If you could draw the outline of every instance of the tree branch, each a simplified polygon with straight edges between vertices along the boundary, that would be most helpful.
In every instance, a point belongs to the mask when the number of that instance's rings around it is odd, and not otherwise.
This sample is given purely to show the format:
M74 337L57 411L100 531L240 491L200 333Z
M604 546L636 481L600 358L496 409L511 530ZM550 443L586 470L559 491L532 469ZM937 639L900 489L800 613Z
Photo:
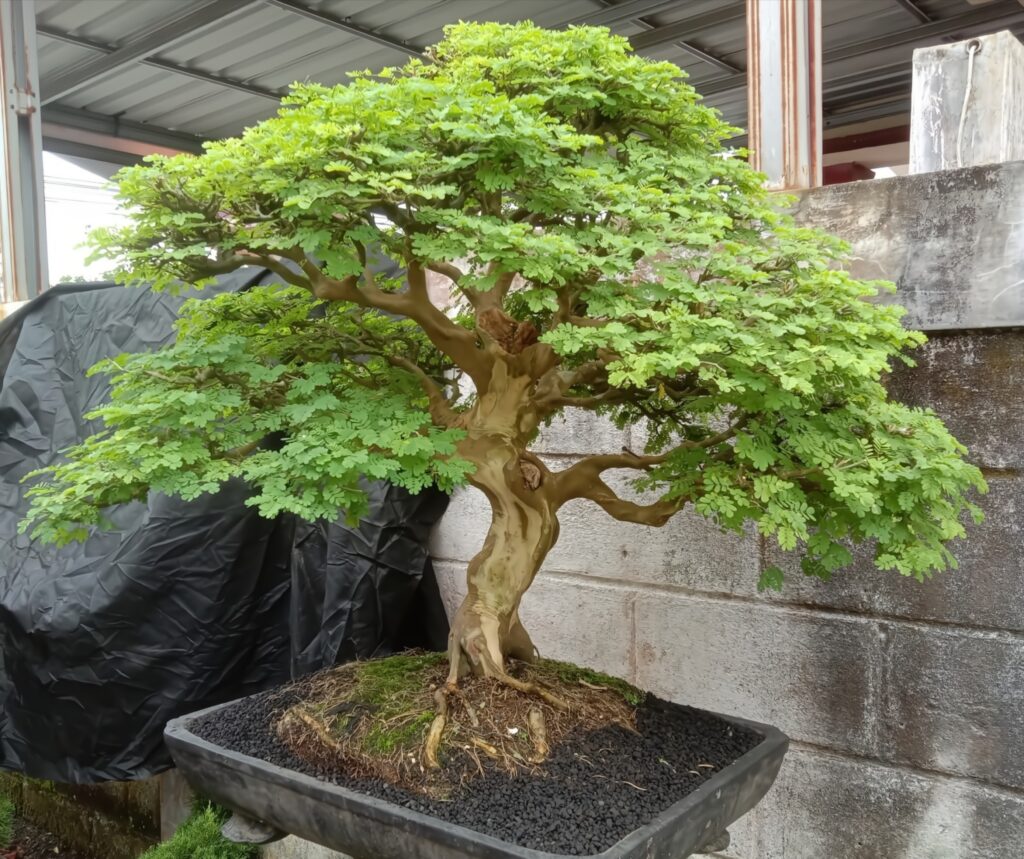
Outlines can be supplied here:
M648 504L642 504L622 499L601 478L595 478L585 492L574 497L586 499L595 502L616 520L659 527L667 523L669 519L683 508L687 502L688 498L664 499Z
M639 455L625 449L619 454L599 454L587 457L564 470L554 474L550 491L557 507L574 498L591 498L592 493L603 484L601 476L606 470L619 469L648 470L667 461L676 453L685 450L710 448L728 441L747 421L748 417L744 415L729 427L721 432L698 441L685 441L662 453L650 455Z
M435 422L443 426L451 427L457 423L459 416L451 407L441 388L437 384L425 371L413 362L401 356L391 355L386 358L392 365L402 368L415 375L428 397L430 413Z

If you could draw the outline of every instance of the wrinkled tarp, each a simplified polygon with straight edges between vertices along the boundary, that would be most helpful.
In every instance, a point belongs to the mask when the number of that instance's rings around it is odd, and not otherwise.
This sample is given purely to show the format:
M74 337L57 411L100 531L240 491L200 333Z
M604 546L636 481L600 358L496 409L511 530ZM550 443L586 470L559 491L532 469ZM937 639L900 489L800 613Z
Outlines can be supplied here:
M383 483L370 484L371 513L357 529L341 522L307 523L285 514L269 522L244 505L248 489L239 482L191 503L153 493L148 502L122 505L111 511L115 527L60 550L16 534L28 506L20 479L98 428L83 416L105 399L109 388L105 377L85 378L85 370L102 358L156 348L172 339L172 323L184 299L143 289L96 284L53 288L0 325L0 767L60 781L83 782L147 777L172 765L162 742L162 728L169 718L263 689L335 662L381 654L408 645L442 648L448 628L426 549L427 532L444 510L447 498L435 491L415 495ZM225 276L207 293L243 289L270 277Z

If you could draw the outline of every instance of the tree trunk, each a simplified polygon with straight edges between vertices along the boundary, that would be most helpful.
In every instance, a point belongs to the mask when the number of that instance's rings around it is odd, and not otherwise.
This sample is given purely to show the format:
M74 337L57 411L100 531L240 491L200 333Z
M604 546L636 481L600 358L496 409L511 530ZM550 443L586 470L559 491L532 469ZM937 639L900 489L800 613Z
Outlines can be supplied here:
M487 676L503 676L506 656L531 661L537 653L517 614L520 602L558 536L557 507L548 496L543 480L546 471L524 448L538 423L528 396L533 381L523 376L511 377L499 372L473 409L467 426L468 436L460 452L478 466L470 482L486 494L493 517L482 550L470 561L467 571L468 592L452 623L449 644L453 680L468 671Z

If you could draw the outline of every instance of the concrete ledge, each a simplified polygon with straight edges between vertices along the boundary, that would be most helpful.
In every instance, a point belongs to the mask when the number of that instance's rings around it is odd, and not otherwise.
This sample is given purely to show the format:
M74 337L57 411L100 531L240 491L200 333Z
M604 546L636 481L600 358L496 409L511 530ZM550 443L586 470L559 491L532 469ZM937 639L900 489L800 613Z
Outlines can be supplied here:
M855 260L851 270L859 278L892 280L899 287L896 296L884 295L880 300L902 304L909 310L906 325L924 330L953 330L1024 325L1024 161L1007 163L822 187L802 193L795 213L799 222L835 233L851 244Z

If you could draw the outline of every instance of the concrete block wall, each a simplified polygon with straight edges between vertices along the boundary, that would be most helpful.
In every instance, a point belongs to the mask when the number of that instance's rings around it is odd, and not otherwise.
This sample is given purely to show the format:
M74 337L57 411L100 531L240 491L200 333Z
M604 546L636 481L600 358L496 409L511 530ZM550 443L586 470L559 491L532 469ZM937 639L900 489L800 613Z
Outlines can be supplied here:
M618 523L587 502L568 505L562 512L562 536L524 602L522 616L542 652L617 674L672 700L773 723L788 733L794 744L776 786L763 804L734 827L730 859L1010 859L1024 853L1024 502L1024 333L1011 330L1024 303L1024 254L1018 254L1017 237L1024 212L1024 162L820 189L804 195L799 215L852 241L861 272L897 281L912 325L940 332L919 352L917 368L899 372L890 382L894 394L907 403L933 407L967 446L990 480L991 492L980 501L988 519L955 548L961 568L922 585L872 568L862 553L852 569L828 583L802 578L792 559L781 557L756 534L726 535L686 511L661 529ZM485 500L473 489L459 492L431 540L442 591L450 608L462 597L465 563L480 547L488 516ZM534 448L554 467L563 467L585 453L636 445L637 428L620 431L585 412L554 422ZM759 595L754 587L761 569L776 562L793 569L781 594Z

